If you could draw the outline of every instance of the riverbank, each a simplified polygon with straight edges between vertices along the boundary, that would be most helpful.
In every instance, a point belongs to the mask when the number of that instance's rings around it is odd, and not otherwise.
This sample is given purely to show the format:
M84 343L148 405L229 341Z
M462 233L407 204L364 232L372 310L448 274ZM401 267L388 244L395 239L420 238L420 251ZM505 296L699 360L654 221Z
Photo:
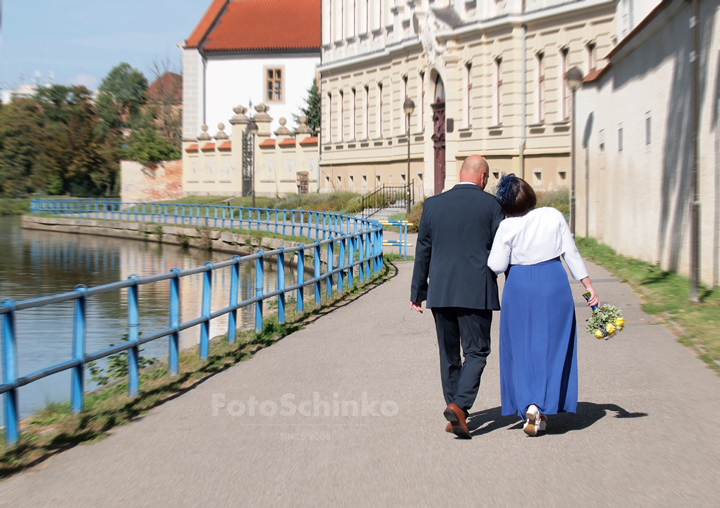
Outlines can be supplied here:
M199 358L197 346L180 351L178 376L168 377L166 359L141 372L139 396L132 398L127 396L128 389L126 378L106 387L87 394L83 411L77 414L72 413L68 402L51 404L21 422L21 438L19 443L11 449L5 449L4 436L0 429L0 478L5 478L33 466L54 455L79 444L87 444L104 439L112 428L125 424L139 417L168 400L186 392L212 376L252 357L256 352L301 329L319 317L349 303L388 279L395 267L385 262L381 271L362 285L356 284L341 294L334 291L331 298L323 297L320 307L306 302L304 313L288 312L285 324L280 324L275 316L266 317L262 332L258 334L253 331L239 331L235 344L228 343L226 335L216 337L210 341L210 350L207 361Z
M28 213L30 208L30 199L24 199L0 198L0 216L13 216L22 215Z

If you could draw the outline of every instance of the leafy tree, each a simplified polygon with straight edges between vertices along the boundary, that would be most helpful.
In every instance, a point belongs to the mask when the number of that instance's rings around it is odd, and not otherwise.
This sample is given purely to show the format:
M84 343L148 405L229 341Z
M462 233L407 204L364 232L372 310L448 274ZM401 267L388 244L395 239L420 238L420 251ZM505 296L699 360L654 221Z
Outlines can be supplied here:
M312 131L313 136L317 136L320 129L321 121L321 97L318 90L317 79L314 79L312 85L308 90L308 96L306 100L306 106L300 110L307 118L307 125ZM299 124L299 115L292 114L295 122Z
M104 126L112 130L121 130L131 126L134 120L139 116L140 110L145 102L145 92L148 86L147 80L143 74L128 64L123 62L113 68L103 80L98 90L96 109L102 120Z
M157 132L154 128L149 127L142 129L136 130L132 132L129 138L127 148L123 150L122 156L126 159L135 161L145 164L150 164L162 161L169 160L180 159L182 155L180 149L172 142Z
M32 99L16 99L11 103L2 107L0 111L0 191L3 195L16 196L32 192L32 176L41 160L41 141L44 130L44 119L41 110Z

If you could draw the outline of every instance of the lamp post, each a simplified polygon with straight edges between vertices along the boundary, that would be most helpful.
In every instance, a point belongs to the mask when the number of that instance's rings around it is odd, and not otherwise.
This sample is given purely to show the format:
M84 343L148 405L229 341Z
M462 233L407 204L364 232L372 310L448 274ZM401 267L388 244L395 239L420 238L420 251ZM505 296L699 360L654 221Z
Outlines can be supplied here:
M403 105L403 109L407 117L407 138L408 156L407 161L408 165L407 174L406 205L406 212L408 216L411 212L411 206L410 199L411 195L410 188L410 118L415 108L415 104L413 100L407 97Z
M258 126L253 119L250 119L247 125L247 132L250 136L251 150L251 174L252 202L252 206L254 209L256 205L255 196L255 169L254 171L255 163L255 136L258 131Z
M576 119L576 92L582 84L583 78L582 72L577 66L573 66L566 74L567 85L572 93L572 108L571 131L571 181L570 204L570 230L573 236L575 235L576 205L575 191L576 185L576 165L575 161L576 151L575 147Z

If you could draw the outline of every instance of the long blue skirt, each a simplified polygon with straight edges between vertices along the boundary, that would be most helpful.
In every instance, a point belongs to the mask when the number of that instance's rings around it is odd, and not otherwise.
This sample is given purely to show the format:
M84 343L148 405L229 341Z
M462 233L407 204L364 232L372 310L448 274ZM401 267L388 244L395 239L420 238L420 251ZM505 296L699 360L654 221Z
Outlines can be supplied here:
M503 291L499 343L502 411L503 415L517 414L524 419L528 405L535 404L543 414L555 414L561 412L575 412L577 407L578 382L577 377L577 342L575 308L569 282L560 258L532 265L513 265L508 274Z

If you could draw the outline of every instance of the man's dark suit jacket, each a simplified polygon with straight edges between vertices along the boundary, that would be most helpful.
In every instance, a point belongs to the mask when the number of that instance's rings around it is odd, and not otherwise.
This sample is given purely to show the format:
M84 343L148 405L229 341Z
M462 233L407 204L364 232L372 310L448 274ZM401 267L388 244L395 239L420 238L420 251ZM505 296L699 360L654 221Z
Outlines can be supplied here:
M496 231L504 217L500 206L494 197L473 184L458 184L448 191L430 198L425 201L419 228L411 290L411 301L416 302L427 300L426 308L451 307L496 310L500 309L496 276L486 265Z

